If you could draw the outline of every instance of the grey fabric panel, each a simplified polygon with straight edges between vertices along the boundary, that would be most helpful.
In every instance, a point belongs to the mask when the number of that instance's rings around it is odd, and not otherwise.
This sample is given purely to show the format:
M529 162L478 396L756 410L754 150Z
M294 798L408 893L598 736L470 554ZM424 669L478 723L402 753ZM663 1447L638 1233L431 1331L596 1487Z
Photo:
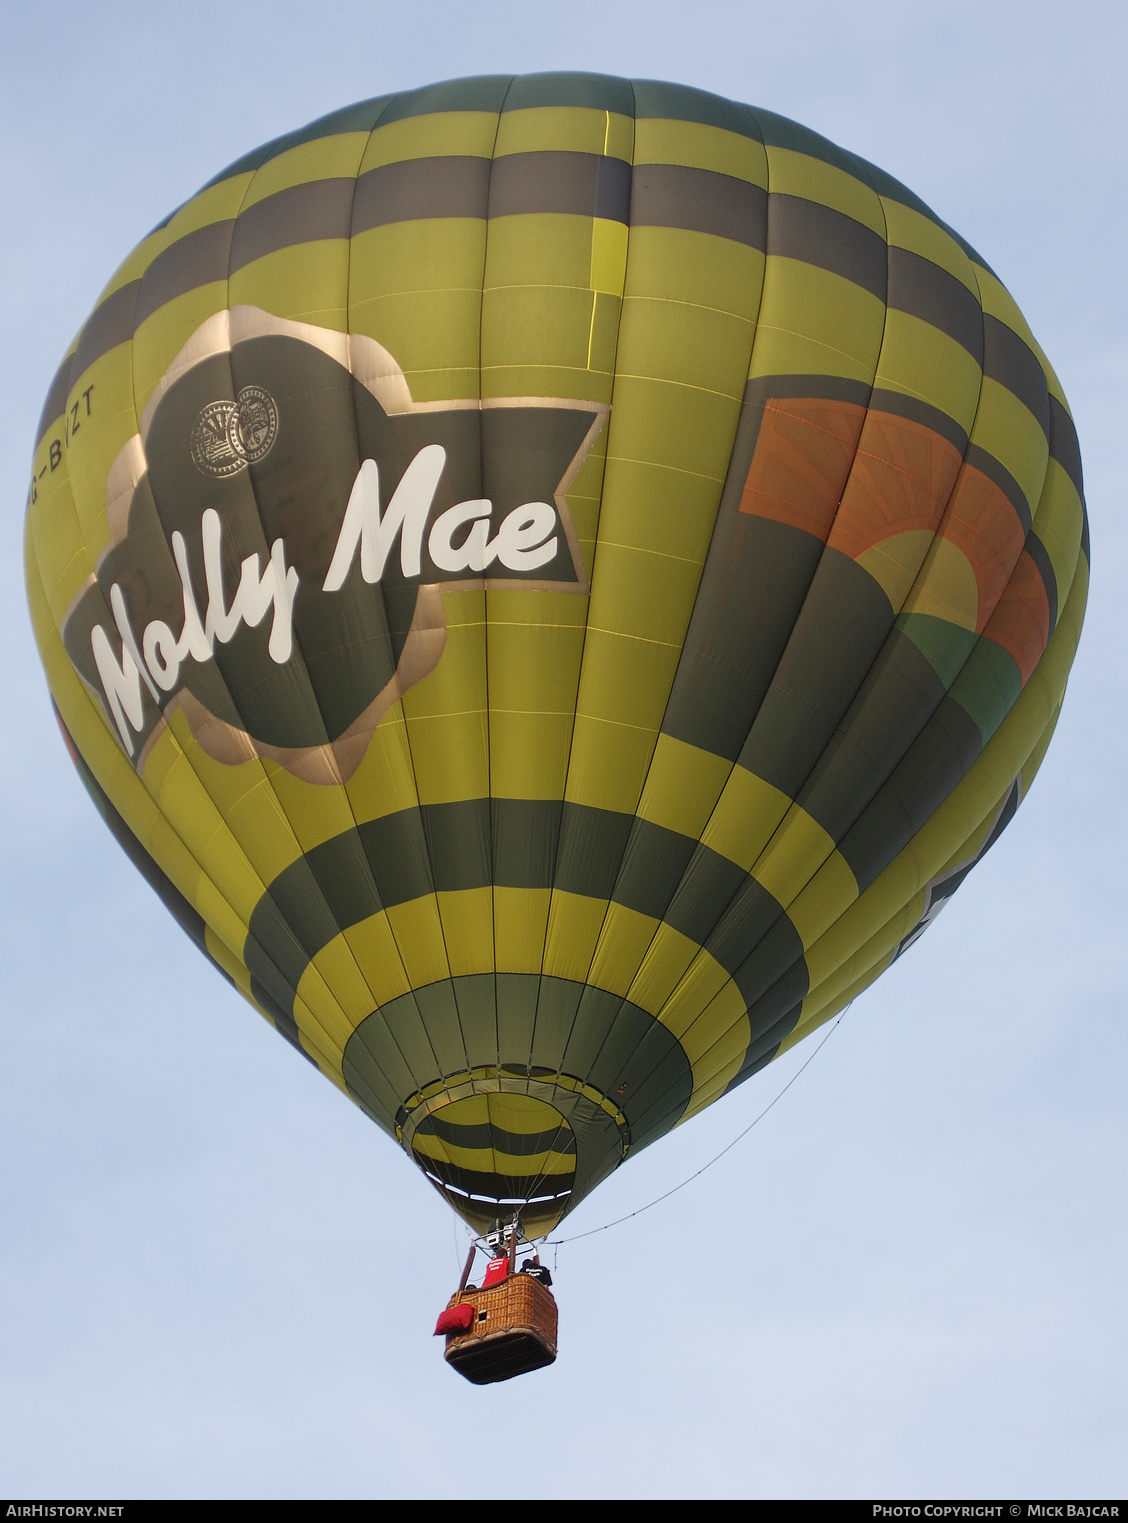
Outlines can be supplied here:
M1084 499L1083 477L1079 443L1074 423L1069 414L1052 392L1049 396L1050 446L1051 455L1065 470L1080 496Z
M954 277L928 259L900 247L890 246L888 251L889 273L888 305L926 321L947 334L963 347L982 365L983 356L983 314L981 304L970 290Z
M353 235L369 229L403 221L436 218L486 218L491 160L478 156L438 156L389 164L367 172L357 179L352 220Z
M350 177L313 181L287 188L256 203L239 214L231 240L230 265L232 272L267 254L299 243L321 239L349 238L353 196L358 182Z
M884 239L856 220L833 209L803 198L784 194L771 194L768 211L767 254L788 257L826 269L859 285L884 302L887 286L887 245Z
M795 1028L802 1010L802 997L798 1001L789 1006L763 1026L750 1042L740 1069L727 1086L726 1094L771 1062L777 1054L781 1043ZM771 997L769 993L764 1002L767 1017ZM781 988L781 1001L786 998L785 991Z
M866 678L893 624L893 611L885 593L867 571L837 550L826 548L823 554L790 638L739 758L741 764L792 798L796 798Z
M945 800L983 750L979 727L958 702L946 696L898 767L838 847L856 877L861 893L869 886Z
M1045 547L1035 532L1030 532L1027 537L1024 548L1034 562L1045 588L1049 609L1049 626L1051 633L1056 626L1058 614L1058 590L1055 572Z
M678 228L727 238L761 250L765 248L767 220L767 194L762 188L731 176L697 168L659 164L636 165L631 184L630 222L634 226L658 226Z
M585 153L544 151L507 155L494 159L489 190L489 214L491 218L534 213L553 213L600 217L627 223L630 203L631 166L620 159Z
M1049 438L1050 421L1048 389L1044 371L1036 355L1010 327L988 313L984 313L984 373L1012 392L1030 410Z
M62 415L69 390L73 356L69 354L60 365L53 378L46 397L36 429L35 448L37 448L54 421Z
M928 659L906 635L894 627L849 710L818 761L796 801L837 841L843 837L897 766L938 707L945 694L945 685Z
M155 258L142 277L133 316L134 329L159 308L176 297L212 281L227 280L234 220L222 220L205 226L185 235Z
M128 341L140 319L135 310L142 282L132 281L121 287L106 298L92 314L81 334L73 361L71 374L76 379L93 362L118 344Z

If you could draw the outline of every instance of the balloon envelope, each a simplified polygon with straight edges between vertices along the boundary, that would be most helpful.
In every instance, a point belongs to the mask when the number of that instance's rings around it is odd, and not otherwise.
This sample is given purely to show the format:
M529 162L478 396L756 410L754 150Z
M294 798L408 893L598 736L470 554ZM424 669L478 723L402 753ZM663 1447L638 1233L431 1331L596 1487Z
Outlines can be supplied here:
M980 257L904 187L873 166L779 116L675 85L560 74L463 80L351 106L238 160L141 242L116 274L63 362L42 414L27 519L29 599L51 689L74 760L115 836L205 953L276 1028L401 1145L475 1227L518 1209L529 1235L542 1235L627 1156L721 1096L839 1011L919 934L1011 818L1050 741L1082 620L1088 552L1077 441L1061 389L1012 299Z

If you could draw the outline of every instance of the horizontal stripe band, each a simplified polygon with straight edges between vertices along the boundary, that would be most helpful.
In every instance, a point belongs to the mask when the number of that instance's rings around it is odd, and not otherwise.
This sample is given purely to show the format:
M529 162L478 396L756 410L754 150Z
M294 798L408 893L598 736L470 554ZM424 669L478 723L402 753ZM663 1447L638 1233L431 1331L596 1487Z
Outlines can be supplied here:
M582 153L527 153L501 157L451 156L401 161L360 175L306 182L257 201L238 216L195 229L156 256L142 277L111 293L86 322L73 358L64 362L53 380L40 420L36 444L62 412L70 385L103 354L130 338L144 320L176 297L230 275L266 254L324 239L345 239L380 226L418 219L496 217L548 212L619 220L633 227L669 227L721 237L830 271L948 334L984 366L985 373L1013 392L1050 434L1046 381L1037 357L1010 328L985 314L966 287L928 260L886 243L863 224L827 206L787 194L767 195L760 186L710 170L655 163L632 168L621 160ZM1063 410L1055 428L1071 466L1076 455Z
M314 956L342 931L383 910L438 892L456 892L495 886L535 890L556 889L596 900L609 900L666 924L709 952L751 1000L802 956L802 943L777 900L748 873L697 840L632 816L566 802L483 798L456 803L424 805L370 821L328 840L291 864L271 884L253 912L244 954L246 965L273 1003L292 1013L297 986Z

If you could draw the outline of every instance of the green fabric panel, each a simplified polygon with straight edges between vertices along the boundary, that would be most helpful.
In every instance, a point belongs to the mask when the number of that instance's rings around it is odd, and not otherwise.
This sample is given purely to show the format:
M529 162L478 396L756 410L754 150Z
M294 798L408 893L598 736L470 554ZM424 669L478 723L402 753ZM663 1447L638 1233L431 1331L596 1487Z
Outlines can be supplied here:
M391 98L381 115L380 125L434 113L470 111L500 112L513 81L513 75L488 75L453 80L401 93Z
M763 140L758 121L758 114L749 107L692 87L652 80L633 80L636 119L655 118L687 121L720 128L757 140Z
M204 189L240 174L256 170L272 159L293 148L320 138L351 132L374 130L386 109L401 97L387 95L370 99L330 113L302 128L283 135L240 157L206 183Z
M627 116L635 116L635 101L631 82L625 79L597 73L565 72L548 72L514 77L505 98L504 111L510 111L541 107L583 107L618 113Z
M913 613L898 615L897 627L913 644L929 662L945 689L950 689L978 641L975 633L938 617Z
M977 726L985 746L1011 709L1022 688L1021 674L1013 656L991 639L981 638L976 641L969 657L951 688L951 698L965 709Z

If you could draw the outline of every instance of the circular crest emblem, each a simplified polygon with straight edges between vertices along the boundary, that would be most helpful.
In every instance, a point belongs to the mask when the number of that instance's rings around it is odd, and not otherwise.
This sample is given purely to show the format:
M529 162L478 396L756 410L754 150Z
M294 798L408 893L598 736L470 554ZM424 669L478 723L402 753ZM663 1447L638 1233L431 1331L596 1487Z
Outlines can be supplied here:
M191 435L190 448L194 464L205 474L220 478L231 476L262 460L273 446L278 434L279 418L277 404L268 391L258 385L248 385L240 390L235 401L220 400L207 404L199 413Z

